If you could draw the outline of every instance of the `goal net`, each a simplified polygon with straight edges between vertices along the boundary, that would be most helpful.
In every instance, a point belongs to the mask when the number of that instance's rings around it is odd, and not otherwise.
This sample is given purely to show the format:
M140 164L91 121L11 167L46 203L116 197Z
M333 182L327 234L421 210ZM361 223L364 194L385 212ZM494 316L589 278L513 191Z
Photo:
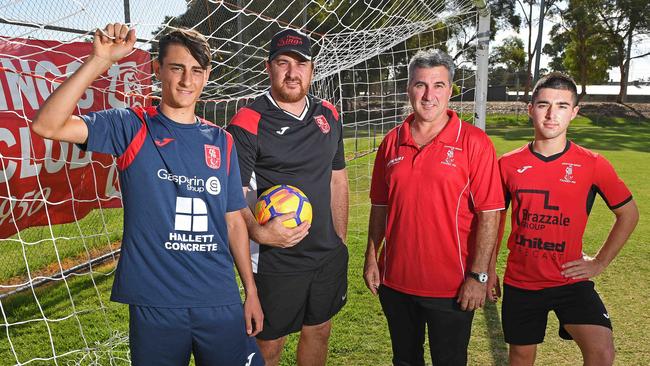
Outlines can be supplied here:
M313 40L316 65L311 93L335 104L343 124L351 194L349 245L364 245L369 207L368 192L374 154L385 133L402 121L409 111L406 89L408 60L420 49L439 48L448 52L456 62L455 93L452 105L469 122L481 117L480 104L473 101L486 93L479 88L487 73L479 65L487 60L485 45L479 42L479 10L473 0L304 0L282 1L240 0L161 0L156 2L141 0L52 0L46 1L13 0L0 7L0 214L0 363L20 365L110 365L129 364L127 308L108 300L120 246L122 211L114 157L86 153L73 145L41 139L29 133L29 125L38 107L57 85L79 67L90 50L94 29L116 21L128 23L137 30L137 51L114 66L93 85L79 103L77 113L136 104L158 103L159 87L151 72L149 53L156 58L157 40L167 31L180 26L196 29L208 38L213 52L212 74L196 110L199 115L224 126L238 109L269 88L264 65L271 36L283 28L303 29Z

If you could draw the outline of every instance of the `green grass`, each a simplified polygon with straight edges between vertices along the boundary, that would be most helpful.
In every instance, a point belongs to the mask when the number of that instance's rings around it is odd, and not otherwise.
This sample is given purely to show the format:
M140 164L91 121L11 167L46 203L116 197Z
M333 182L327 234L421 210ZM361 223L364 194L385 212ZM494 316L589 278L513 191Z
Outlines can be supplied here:
M77 258L83 262L91 258L97 257L99 252L105 253L119 248L115 243L120 240L122 232L122 209L107 209L105 210L94 210L81 220L76 223L52 226L52 231L46 226L29 228L7 239L0 240L0 284L5 284L11 279L13 283L22 283L25 279L29 270L33 277L43 271L50 273L59 270L58 266L51 267L51 263L58 264L57 258Z
M593 123L589 118L579 117L572 127L571 138L578 143L600 152L609 159L632 191L641 212L641 221L625 248L605 272L594 280L607 306L613 322L618 365L649 365L650 357L646 333L650 326L650 303L647 299L650 287L647 275L650 271L650 220L643 214L650 209L650 189L646 183L650 178L646 163L650 160L650 124L636 122L625 125L614 119ZM106 341L113 333L124 337L127 327L127 307L107 301L113 276L103 274L111 269L104 267L94 277L95 287L90 276L70 277L67 287L59 283L36 290L37 297L43 309L41 313L31 291L2 301L0 324L47 318L57 355L86 347L98 349L97 353L87 353L81 364L90 364L93 357L101 357L99 364L106 365L111 357L115 364L125 364L126 346L121 342L112 353ZM356 152L359 157L348 164L351 193L351 218L349 229L350 262L348 304L334 319L328 365L390 365L391 352L387 326L378 301L364 286L362 278L363 254L365 250L368 206L368 187L374 154L365 154L380 142L380 138L369 137L355 141L347 140L346 147L349 157ZM505 365L507 360L507 346L503 343L500 322L500 302L476 312L469 352L469 365ZM7 331L21 362L37 357L52 358L52 348L45 321L36 321L20 325L11 325L8 330L0 328L0 364L14 364L16 359L9 347ZM488 130L499 155L521 146L528 141L532 133L524 115L489 116ZM551 314L546 340L538 349L537 365L581 365L580 351L573 342L562 341L557 335L557 322ZM600 198L594 206L585 235L585 252L594 255L615 220ZM281 365L295 365L296 334L289 337ZM499 273L502 274L507 250L504 244L499 258ZM59 364L79 359L83 353L76 353L59 359ZM51 361L36 361L29 365L50 365ZM78 315L65 318L71 315L73 301ZM82 338L79 323L84 332Z

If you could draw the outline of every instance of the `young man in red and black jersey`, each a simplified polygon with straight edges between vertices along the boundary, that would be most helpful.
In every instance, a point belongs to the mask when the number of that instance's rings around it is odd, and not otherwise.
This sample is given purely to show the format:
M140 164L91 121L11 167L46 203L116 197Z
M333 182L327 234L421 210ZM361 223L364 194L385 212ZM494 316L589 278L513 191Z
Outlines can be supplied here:
M345 244L348 214L348 187L344 156L342 126L338 113L332 104L308 94L314 68L312 60L310 39L303 33L290 29L278 33L272 39L266 68L270 79L270 90L239 110L226 129L235 137L245 194L254 201L259 193L277 184L293 185L305 192L313 207L313 219L310 225L306 222L293 229L285 228L281 222L294 217L293 213L278 217L263 225L257 224L250 210L244 209L244 215L252 242L251 249L255 279L265 316L263 331L256 337L267 365L278 365L287 334L300 331L297 355L298 365L325 365L332 318L346 303L348 253Z
M510 344L510 365L533 365L538 344L544 340L548 311L553 310L560 321L560 337L575 340L581 350L585 365L611 365L615 356L611 323L606 309L590 280L605 269L621 249L634 229L638 220L638 210L630 192L605 158L568 140L567 135L568 126L578 113L576 84L569 77L559 73L552 73L539 80L534 89L528 111L535 129L534 141L503 156L499 162L507 202L512 202L512 231L508 240L509 253L504 281L504 295L502 311L503 330L506 342ZM603 245L593 259L583 253L583 234L596 194L600 195L615 215L616 221ZM493 301L498 295L498 283L494 283ZM495 255L490 268L495 267Z

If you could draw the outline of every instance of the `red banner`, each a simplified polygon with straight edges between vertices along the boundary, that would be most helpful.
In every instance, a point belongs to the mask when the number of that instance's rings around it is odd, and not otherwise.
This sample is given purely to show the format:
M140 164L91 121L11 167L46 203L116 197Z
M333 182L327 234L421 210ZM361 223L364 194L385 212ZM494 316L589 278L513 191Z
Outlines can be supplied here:
M74 144L42 139L30 131L29 124L41 104L64 79L81 66L85 57L91 52L92 44L81 42L76 43L0 38L0 238L6 238L27 227L71 222L81 219L96 207L121 207L118 183L118 174L112 156L82 151ZM151 93L151 76L150 57L148 52L136 50L132 54L115 64L90 87L78 103L76 114L85 114L92 111L146 103L144 96Z

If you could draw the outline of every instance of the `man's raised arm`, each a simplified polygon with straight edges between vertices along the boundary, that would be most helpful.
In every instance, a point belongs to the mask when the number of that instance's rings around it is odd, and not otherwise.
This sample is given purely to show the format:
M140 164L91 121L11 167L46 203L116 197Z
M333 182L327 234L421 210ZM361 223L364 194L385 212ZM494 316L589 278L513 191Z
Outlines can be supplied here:
M63 82L45 101L32 121L31 128L37 134L45 138L76 143L82 143L86 142L88 135L87 127L81 118L73 114L78 102L90 85L115 62L121 59L132 51L136 38L134 30L129 30L127 25L116 23L107 25L103 31L98 29L95 33L93 44L93 50L79 69Z

